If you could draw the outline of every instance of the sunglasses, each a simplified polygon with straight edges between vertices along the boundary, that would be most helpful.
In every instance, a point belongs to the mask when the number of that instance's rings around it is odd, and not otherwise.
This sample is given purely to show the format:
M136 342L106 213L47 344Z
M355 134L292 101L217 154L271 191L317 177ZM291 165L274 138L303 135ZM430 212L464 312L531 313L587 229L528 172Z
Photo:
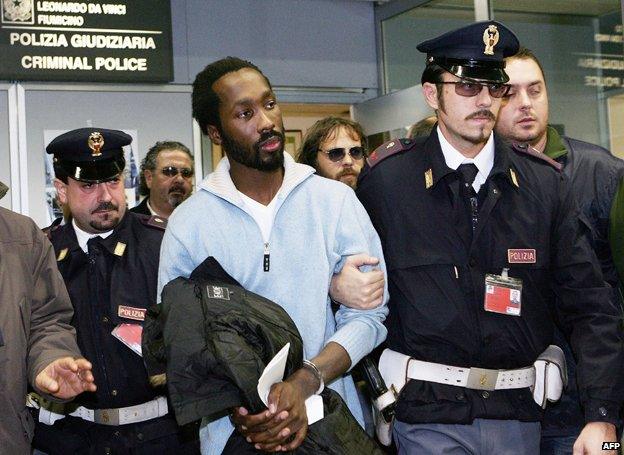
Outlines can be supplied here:
M451 84L455 85L455 93L461 96L468 97L473 97L481 93L483 87L487 87L488 90L491 97L496 98L501 98L506 95L510 88L510 85L492 83L486 84L474 82L458 81L454 81L452 82L438 82L444 84Z
M344 159L347 153L347 148L333 148L327 151L319 150L326 154L330 161L334 162L338 162ZM362 159L365 153L364 147L360 146L355 146L348 149L348 152L352 159L357 160Z
M192 178L194 174L193 169L189 168L178 168L174 166L168 166L161 169L161 171L165 176L170 177L175 177L180 173L183 178Z

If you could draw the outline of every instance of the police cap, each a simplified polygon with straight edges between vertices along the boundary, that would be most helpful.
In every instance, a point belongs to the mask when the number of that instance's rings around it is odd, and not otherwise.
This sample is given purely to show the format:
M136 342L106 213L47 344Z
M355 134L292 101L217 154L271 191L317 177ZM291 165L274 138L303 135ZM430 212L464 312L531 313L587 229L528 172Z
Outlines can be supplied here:
M46 153L54 155L53 162L57 178L62 179L69 177L81 181L91 183L97 183L109 181L117 177L125 169L125 161L123 147L132 142L132 137L122 131L91 127L72 130L54 138L46 148Z
M505 83L509 81L509 77L504 70L505 65L504 58L514 55L518 52L519 46L518 40L514 33L501 23L493 21L482 21L446 33L440 36L421 43L417 46L418 50L427 54L427 64L436 64L457 77L478 81L500 83Z

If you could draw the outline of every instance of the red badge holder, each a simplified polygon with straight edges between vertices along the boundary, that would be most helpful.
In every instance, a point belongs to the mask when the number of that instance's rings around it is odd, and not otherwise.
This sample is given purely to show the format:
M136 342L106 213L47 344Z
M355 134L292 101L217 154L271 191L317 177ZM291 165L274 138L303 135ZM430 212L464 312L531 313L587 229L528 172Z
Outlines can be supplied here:
M485 286L484 309L487 311L506 315L517 316L521 316L521 306L522 280L517 278L508 277L508 269L504 268L501 275L490 274L486 274L485 279Z
M142 357L142 350L141 345L142 331L143 327L138 324L122 323L115 327L115 329L110 333L134 352Z

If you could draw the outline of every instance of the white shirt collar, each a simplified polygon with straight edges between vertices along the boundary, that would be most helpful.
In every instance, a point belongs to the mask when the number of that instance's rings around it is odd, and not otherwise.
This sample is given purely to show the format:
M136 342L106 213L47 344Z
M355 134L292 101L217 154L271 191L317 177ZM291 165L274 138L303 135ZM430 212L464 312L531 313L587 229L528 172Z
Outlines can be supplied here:
M473 183L473 187L477 193L480 188L485 182L491 171L494 163L494 133L491 133L489 139L478 154L473 158L468 158L463 155L449 143L437 126L437 133L443 155L446 163L449 168L456 170L461 164L472 163L478 168L478 172Z
M74 219L72 219L72 225L73 225L80 248L86 253L88 252L87 242L92 238L97 237L106 238L112 234L113 230L107 231L108 232L94 234L86 232L78 227Z
M154 210L151 206L148 198L146 201L146 203L147 207L150 212L152 216L160 216Z

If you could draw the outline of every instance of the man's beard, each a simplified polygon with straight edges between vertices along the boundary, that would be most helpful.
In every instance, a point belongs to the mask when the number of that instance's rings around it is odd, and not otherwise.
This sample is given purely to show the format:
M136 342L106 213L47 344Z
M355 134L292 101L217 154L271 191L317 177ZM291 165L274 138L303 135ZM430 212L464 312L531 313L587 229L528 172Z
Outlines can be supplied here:
M265 172L271 172L283 167L284 159L284 134L278 131L273 130L262 134L260 138L253 146L251 150L224 132L220 131L222 142L222 146L229 159L237 162L247 167ZM274 136L280 137L281 148L269 154L267 159L263 161L261 157L260 144Z
M90 220L89 225L95 230L101 232L105 232L114 229L118 225L120 221L119 210L119 206L111 202L101 202L92 212L93 215L96 211L103 210L111 210L112 212L108 213L103 220Z
M181 204L189 195L181 185L175 185L170 188L167 196L167 200L170 205L175 208Z

